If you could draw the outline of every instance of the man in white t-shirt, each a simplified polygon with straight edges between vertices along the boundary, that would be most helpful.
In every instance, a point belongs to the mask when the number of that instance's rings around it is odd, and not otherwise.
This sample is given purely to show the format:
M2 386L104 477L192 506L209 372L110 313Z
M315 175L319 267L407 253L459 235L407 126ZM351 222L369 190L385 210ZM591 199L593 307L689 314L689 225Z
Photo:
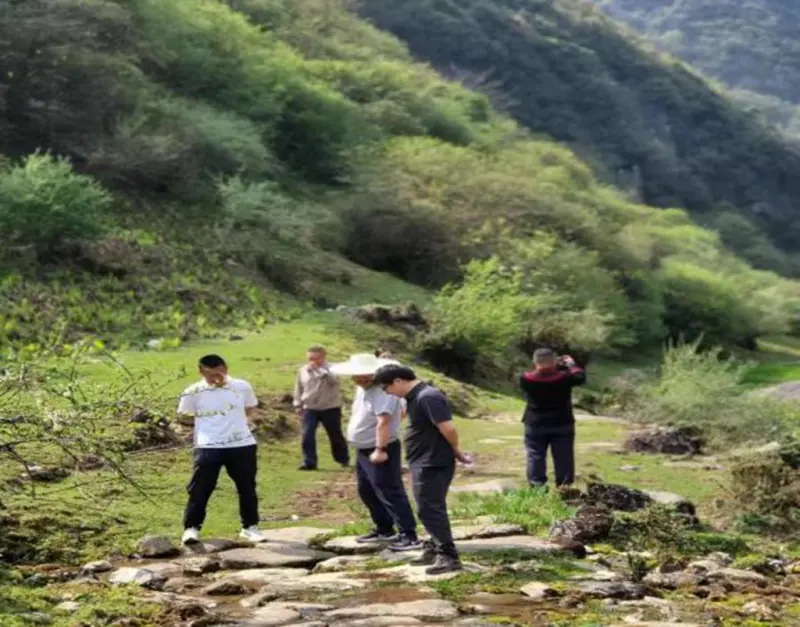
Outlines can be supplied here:
M205 520L207 503L216 486L220 470L224 467L237 488L242 526L240 537L255 542L266 540L258 528L259 517L256 487L257 461L257 445L248 425L248 416L258 403L251 385L246 381L229 377L226 362L219 355L206 355L199 360L199 369L203 379L185 390L181 397L177 411L180 417L194 419L194 470L188 489L189 497L184 516L183 544L199 542L199 532Z

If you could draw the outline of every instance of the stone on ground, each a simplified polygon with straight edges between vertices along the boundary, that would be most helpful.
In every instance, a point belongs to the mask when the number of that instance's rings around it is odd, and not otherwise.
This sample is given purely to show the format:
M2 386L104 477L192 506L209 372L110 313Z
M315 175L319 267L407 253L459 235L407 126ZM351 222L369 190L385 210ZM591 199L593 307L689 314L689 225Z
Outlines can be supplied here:
M64 601L55 606L55 610L60 612L67 613L74 613L80 610L81 607L79 603L74 601Z
M504 551L513 551L534 554L562 555L569 552L565 547L555 542L529 536L511 536L507 537L470 540L457 543L457 549L464 554L472 554L481 552Z
M320 573L341 572L357 568L368 562L373 557L362 555L343 555L334 557L319 563L313 569L313 573Z
M263 530L261 532L268 542L296 544L301 544L308 545L313 540L318 537L332 533L335 530L322 528L304 527L293 527L277 529Z
M336 623L337 627L402 627L407 626L424 625L421 621L413 617L395 616L375 616L371 618L348 621L340 623Z
M696 508L689 500L677 494L671 492L646 490L644 492L653 502L673 509L678 512L692 517L696 517Z
M534 600L541 600L558 596L560 593L548 585L542 582L532 582L520 588L520 591L526 596Z
M201 590L201 594L205 596L237 596L245 594L248 592L247 586L241 583L233 581L220 580L205 587Z
M272 583L276 581L289 580L295 580L309 576L309 571L304 569L282 568L253 568L231 573L221 573L220 581L238 583L253 588L261 587Z
M100 561L96 561L85 564L82 568L82 573L90 575L102 573L107 572L113 570L113 566L110 561L105 560Z
M213 557L203 556L199 556L180 559L178 562L182 568L184 574L198 576L218 571L220 567L219 561Z
M625 450L630 452L678 455L694 455L702 453L705 443L698 430L682 428L656 426L630 435L625 444Z
M752 571L725 567L709 573L708 576L711 581L726 581L737 584L751 583L765 585L769 580L763 575Z
M114 585L125 585L134 584L145 587L153 587L162 584L166 581L166 577L146 568L126 567L122 567L111 574L108 581Z
M144 557L158 558L161 557L169 557L180 553L177 548L169 538L162 536L149 535L140 539L137 544L136 553Z
M242 547L239 543L226 539L209 539L190 545L183 545L181 549L182 553L186 555L197 555L218 553L232 549Z
M423 583L433 581L438 581L450 579L462 574L477 573L485 572L487 569L479 564L473 563L464 563L462 571L451 572L438 575L430 575L426 573L426 566L413 566L409 564L374 571L376 575L385 576L402 580L411 583Z
M310 567L321 561L330 558L331 554L318 551L299 545L293 545L266 543L260 545L256 548L242 548L225 551L219 554L221 568L228 569L272 568L291 567Z
M491 493L500 493L516 489L520 486L517 481L513 479L497 479L484 482L461 485L452 487L450 491L454 493L478 493L482 494Z
M549 537L554 540L564 540L575 541L587 544L596 543L609 537L613 523L613 515L607 508L588 505L582 505L573 517L565 520L555 522L550 528Z
M458 526L453 527L452 532L454 540L480 539L511 536L521 535L525 535L525 530L523 526L514 524L491 524L489 525L480 525Z
M412 617L421 620L439 621L453 619L458 616L458 611L454 604L447 601L434 599L432 600L423 600L390 604L372 604L347 608L342 608L329 613L328 617L335 619L340 618L369 618L375 616L391 616Z
M283 579L270 582L263 591L282 595L306 591L321 592L343 592L365 588L368 584L362 580L346 577L346 573L321 573L307 576L297 579Z
M330 610L332 606L309 603L287 603L271 603L258 609L247 619L237 624L237 627L277 627L303 621L317 614Z
M581 583L578 587L578 591L584 596L593 598L614 599L642 599L645 595L645 591L643 586L628 582L604 582L591 581Z
M344 536L331 539L323 545L325 551L340 555L361 555L373 553L380 551L387 546L386 543L358 543L355 536Z

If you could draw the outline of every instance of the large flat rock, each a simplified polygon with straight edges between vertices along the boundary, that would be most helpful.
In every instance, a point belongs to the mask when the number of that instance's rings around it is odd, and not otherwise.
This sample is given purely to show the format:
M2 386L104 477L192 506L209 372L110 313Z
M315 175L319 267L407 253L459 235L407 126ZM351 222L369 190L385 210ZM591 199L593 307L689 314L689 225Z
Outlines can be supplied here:
M245 545L227 539L207 539L195 544L183 545L180 551L185 555L193 555L217 553L228 550L240 547Z
M331 606L311 603L274 602L259 608L246 620L236 623L237 627L278 627L291 624L295 625L331 609Z
M292 527L276 529L262 530L261 532L268 542L277 543L300 544L307 545L315 538L333 533L335 531L331 529L308 527L301 527Z
M359 543L356 536L344 536L331 539L323 545L325 551L340 555L361 555L375 553L379 552L387 546L387 543L369 542L371 543Z
M295 579L283 579L270 582L262 591L281 595L299 592L345 592L360 589L367 587L367 582L355 578L347 577L345 573L319 573Z
M252 588L259 588L270 584L277 581L295 581L301 578L305 578L309 575L309 571L304 569L290 568L257 568L242 570L230 573L222 573L218 578L219 581L238 583L245 585Z
M365 619L360 619L336 623L336 627L401 627L423 625L422 621L413 617L391 616L376 616Z
M343 555L334 557L319 563L313 569L313 573L325 573L340 572L357 569L373 558L368 555Z
M457 547L460 552L466 554L484 552L491 552L514 551L533 554L542 554L557 555L569 554L569 551L559 544L543 539L530 536L511 536L507 537L468 540L457 543Z
M487 525L476 525L456 526L452 528L453 537L455 541L474 539L481 539L522 535L525 535L525 529L521 525L511 524L489 524Z
M347 608L342 608L329 613L327 617L335 619L358 619L382 616L410 617L425 621L439 621L455 619L458 615L458 611L454 604L443 600L432 599L390 604L372 604Z
M312 567L318 562L331 558L332 554L314 550L304 546L294 544L262 543L258 547L250 548L242 548L225 551L219 554L221 569L225 569L279 568L284 567Z
M479 564L471 563L465 563L462 571L451 572L437 575L430 575L426 573L427 566L413 566L409 564L373 571L374 574L402 580L411 583L423 583L433 581L438 581L450 579L466 573L478 573L485 572L487 569Z

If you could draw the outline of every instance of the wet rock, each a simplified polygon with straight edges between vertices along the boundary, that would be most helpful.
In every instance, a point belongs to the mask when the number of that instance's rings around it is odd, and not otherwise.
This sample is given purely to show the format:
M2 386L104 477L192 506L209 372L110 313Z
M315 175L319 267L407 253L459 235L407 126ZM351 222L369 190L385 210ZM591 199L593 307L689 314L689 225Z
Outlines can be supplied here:
M656 572L648 573L644 578L643 582L650 588L673 590L692 587L703 584L706 580L705 574L688 571L680 571L676 572Z
M595 543L608 538L613 524L613 515L607 508L587 505L582 505L571 519L556 521L550 528L549 537L553 540L568 540L588 544Z
M532 582L520 588L520 591L526 596L534 600L541 600L554 597L559 596L558 591L544 583L540 582Z
M694 455L701 454L706 442L698 429L688 428L662 427L658 426L629 435L624 447L627 452L665 454L676 455Z
M584 581L607 582L621 581L624 579L622 575L613 571L601 569L596 571L583 574L578 574L570 576L569 579L573 581Z
M498 479L484 482L455 486L449 491L455 493L476 493L481 494L496 493L500 493L516 489L520 486L517 481L510 479Z
M328 552L340 555L361 555L379 552L387 546L386 543L375 542L373 543L359 543L356 536L344 536L331 539L323 545L323 549Z
M109 583L116 585L127 585L134 584L153 589L159 589L166 582L166 578L163 574L158 574L149 569L132 567L123 567L113 572L109 578Z
M192 557L184 559L179 562L182 568L183 573L187 575L199 576L220 570L220 564L218 560L211 557L200 556L198 557Z
M60 612L67 613L74 613L80 610L81 606L80 604L74 601L65 601L55 606L55 610Z
M239 603L240 606L250 609L265 606L266 604L280 599L280 595L273 592L260 592L242 599Z
M360 618L369 618L375 616L399 616L412 617L424 621L439 621L455 619L458 615L458 611L452 603L442 600L433 599L389 604L372 604L347 608L342 608L329 613L328 617L335 619Z
M586 504L595 506L604 507L611 510L631 512L643 509L652 503L652 499L645 492L617 484L595 483L590 483L582 498Z
M317 564L312 571L315 573L324 573L341 572L358 568L360 566L362 566L372 558L370 556L354 555L349 556L345 555L331 558Z
M510 537L469 540L457 543L459 551L465 554L496 551L513 551L527 553L534 555L563 555L568 553L577 554L578 548L566 546L562 543L542 539L529 536L508 536Z
M520 535L525 535L525 529L522 525L508 524L493 524L489 525L457 526L452 529L454 540L484 539Z
M166 579L177 576L182 575L182 569L180 565L172 562L163 562L159 563L150 563L146 564L145 568L153 573L157 576Z
M334 556L332 554L318 551L297 545L285 545L274 543L265 543L256 548L245 548L228 550L219 554L221 568L228 569L274 568L289 567L310 567L321 561Z
M162 536L149 535L140 539L137 544L136 552L141 556L151 558L168 557L179 554L179 550L177 548L169 538Z
M578 587L579 592L585 597L606 599L610 598L615 599L642 599L645 595L645 590L643 586L628 582L598 582L590 581L581 583Z
M113 566L110 561L105 560L100 561L96 561L85 564L82 568L81 572L86 575L93 575L108 572L113 570Z
M238 624L237 627L278 627L284 625L297 623L331 609L331 606L311 603L276 603L268 604L256 610L250 618Z
M752 565L752 570L767 577L774 576L784 576L788 573L789 562L785 560L772 558L766 558L762 561Z
M205 587L201 590L201 594L208 596L236 596L245 594L249 591L243 584L228 580L220 580Z
M268 542L278 543L299 544L308 545L316 538L330 534L335 531L331 529L307 527L291 527L287 528L262 530L262 534Z
M780 617L780 607L775 605L769 604L763 601L758 601L754 600L746 604L742 607L741 612L744 615L755 619L761 622L772 622L778 620Z

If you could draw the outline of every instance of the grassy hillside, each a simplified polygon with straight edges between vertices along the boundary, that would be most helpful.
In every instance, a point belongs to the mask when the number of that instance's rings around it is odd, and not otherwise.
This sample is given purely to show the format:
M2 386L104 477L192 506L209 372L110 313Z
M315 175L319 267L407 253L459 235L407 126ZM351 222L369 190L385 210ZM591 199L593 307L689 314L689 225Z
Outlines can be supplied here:
M584 0L468 0L464 2L417 0L399 3L368 0L360 3L358 12L406 41L416 57L430 62L440 71L482 90L527 128L568 143L603 173L605 178L651 205L687 208L704 224L720 214L734 213L757 226L745 242L729 241L737 250L762 267L788 271L792 264L772 247L770 241L785 251L794 251L799 221L792 202L800 154L765 124L744 111L684 65L653 53Z
M451 284L432 304L430 332L418 337L419 351L438 364L469 364L468 376L500 372L537 342L590 352L659 344L668 337L705 335L708 342L752 346L757 336L788 332L795 316L796 286L767 272L757 272L726 251L726 238L698 227L680 210L661 211L632 201L602 181L570 150L547 138L537 138L492 107L489 98L414 62L402 43L354 16L340 0L180 0L168 3L151 0L35 1L10 5L0 20L3 65L0 185L0 304L0 351L16 356L94 336L111 346L175 346L193 337L225 334L229 328L259 329L311 306L323 309L360 301L428 298L425 293L368 272L365 267L432 290ZM753 126L729 127L732 144L717 144L714 150L732 160L746 144L749 163L772 161L765 185L792 162L773 158L778 143L745 144L762 132ZM559 112L572 117L567 127L605 134L614 145L634 146L625 129L577 115L583 95L573 88ZM653 103L704 94L697 79L676 68L677 81ZM758 229L744 230L734 207L728 221L745 249L770 253ZM719 181L761 194L736 164ZM630 43L619 40L640 63L657 63ZM702 137L705 122L698 117L692 137ZM661 161L656 176L673 170ZM602 83L619 94L618 83Z

